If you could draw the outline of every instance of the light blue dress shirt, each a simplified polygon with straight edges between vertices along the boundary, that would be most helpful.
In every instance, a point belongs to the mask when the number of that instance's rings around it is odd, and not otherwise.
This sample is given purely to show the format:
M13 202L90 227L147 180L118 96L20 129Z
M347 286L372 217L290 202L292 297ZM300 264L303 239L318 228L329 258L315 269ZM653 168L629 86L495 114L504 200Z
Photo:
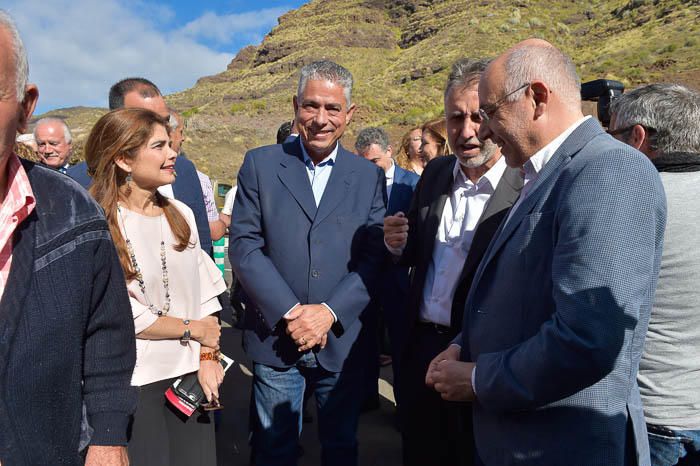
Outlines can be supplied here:
M314 165L304 146L301 142L301 138L297 138L300 144L304 161L317 208L319 205L332 171L338 151L338 143L336 142L335 147L331 153L318 164Z

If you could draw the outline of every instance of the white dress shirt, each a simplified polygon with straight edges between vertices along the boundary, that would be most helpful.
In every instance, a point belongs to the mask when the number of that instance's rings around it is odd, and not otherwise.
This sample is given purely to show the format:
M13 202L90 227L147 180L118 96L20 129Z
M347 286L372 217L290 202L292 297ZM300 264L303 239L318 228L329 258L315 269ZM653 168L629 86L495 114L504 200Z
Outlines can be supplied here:
M509 221L515 211L529 194L533 185L542 169L567 138L586 120L592 116L588 115L578 120L548 144L537 152L523 165L522 170L524 174L524 183L519 198L509 212L506 223Z
M385 172L386 181L386 185L387 199L389 199L391 194L391 191L395 174L395 164L393 160L392 159L390 168Z
M456 160L453 174L454 180L451 192L445 203L435 239L431 261L427 270L419 312L419 320L449 326L451 319L452 302L477 225L506 168L506 161L502 158L474 184L469 180L461 169L461 165Z

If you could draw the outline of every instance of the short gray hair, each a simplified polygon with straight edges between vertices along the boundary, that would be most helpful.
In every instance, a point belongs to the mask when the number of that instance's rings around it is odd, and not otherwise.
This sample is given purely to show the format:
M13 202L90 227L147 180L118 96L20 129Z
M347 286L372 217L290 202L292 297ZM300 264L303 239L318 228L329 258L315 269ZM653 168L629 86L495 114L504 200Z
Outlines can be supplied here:
M561 100L570 107L580 110L581 102L580 92L581 86L580 79L576 71L576 67L571 58L553 46L549 45L524 45L513 50L507 58L505 64L504 92L508 93L527 83L531 83L536 80L540 80L544 82L559 95ZM506 100L510 102L517 100L526 89L511 94Z
M700 93L679 84L667 83L655 83L638 88L623 94L611 103L611 115L615 116L616 129L636 125L655 130L655 134L650 139L652 149L662 154L677 152L700 153Z
M61 125L63 129L64 137L66 143L72 143L72 135L70 130L68 126L64 120L60 118L54 117L46 117L42 118L36 122L33 133L35 140L36 138L37 129L42 125L47 124L57 123Z
M358 135L355 144L355 148L358 154L366 151L373 143L380 147L383 152L387 151L390 144L388 135L382 128L376 127L368 127L361 130Z
M446 98L450 91L455 87L464 88L477 84L486 68L490 62L490 59L461 58L453 64L445 86L444 97Z
M301 68L297 92L297 99L301 99L301 96L309 80L320 80L329 81L339 85L343 88L347 106L350 107L351 103L351 96L353 84L353 77L349 70L340 65L328 60L314 62L304 66Z
M5 10L0 9L0 28L5 29L10 35L12 42L12 55L14 59L15 71L15 91L16 99L20 102L24 100L25 92L28 81L29 70L27 54L17 28L13 20Z

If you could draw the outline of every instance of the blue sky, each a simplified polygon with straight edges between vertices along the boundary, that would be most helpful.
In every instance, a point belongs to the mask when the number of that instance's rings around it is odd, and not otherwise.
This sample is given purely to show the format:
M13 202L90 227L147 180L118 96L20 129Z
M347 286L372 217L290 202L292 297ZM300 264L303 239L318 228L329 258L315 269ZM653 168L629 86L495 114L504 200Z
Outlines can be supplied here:
M143 76L155 82L165 94L183 90L193 86L198 78L223 71L239 49L250 44L258 44L269 30L277 24L277 18L291 9L297 8L309 0L276 0L254 1L247 0L169 1L135 0L3 0L3 8L9 11L17 23L26 46L30 63L30 80L39 86L40 98L36 115L56 108L75 106L107 106L107 91L112 83L126 76Z

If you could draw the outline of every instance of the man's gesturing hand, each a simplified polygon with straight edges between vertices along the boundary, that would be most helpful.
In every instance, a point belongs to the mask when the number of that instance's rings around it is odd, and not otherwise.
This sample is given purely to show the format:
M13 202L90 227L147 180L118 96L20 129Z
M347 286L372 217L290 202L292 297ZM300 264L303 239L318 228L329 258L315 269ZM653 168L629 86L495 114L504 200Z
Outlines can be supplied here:
M302 352L310 349L319 344L323 350L327 340L327 335L334 322L334 317L325 305L319 304L309 304L307 305L297 305L284 317L287 322L287 332L299 347L298 350Z
M436 355L430 363L426 374L426 378L425 382L427 386L434 388L434 381L433 377L439 363L446 360L451 361L459 361L460 354L461 350L460 346L456 344L450 344L447 349Z
M389 247L399 249L403 249L406 244L409 230L408 221L403 212L398 211L395 215L384 217L384 240Z

